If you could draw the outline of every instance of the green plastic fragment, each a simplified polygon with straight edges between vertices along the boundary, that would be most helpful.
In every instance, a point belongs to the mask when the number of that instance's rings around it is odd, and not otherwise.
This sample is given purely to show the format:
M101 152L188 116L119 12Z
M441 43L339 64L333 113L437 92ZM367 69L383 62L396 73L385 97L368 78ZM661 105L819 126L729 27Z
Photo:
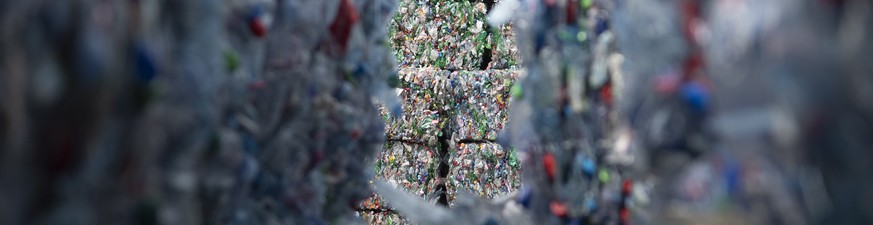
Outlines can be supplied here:
M584 31L580 31L577 35L577 39L579 42L583 42L587 40L587 33Z
M593 4L593 0L584 0L580 1L580 4L583 9L587 9L591 7Z
M603 183L607 183L610 179L610 177L609 173L605 170L601 169L600 171L599 169L598 176L599 180Z
M224 55L226 70L229 72L233 72L235 71L239 68L240 62L239 56L237 55L235 51L231 50L226 50L224 51Z
M520 86L521 85L513 85L513 87L511 89L511 93L512 97L517 98L521 98L522 96L522 90Z
M508 163L511 167L516 167L518 164L517 154L514 148L510 150L509 158Z

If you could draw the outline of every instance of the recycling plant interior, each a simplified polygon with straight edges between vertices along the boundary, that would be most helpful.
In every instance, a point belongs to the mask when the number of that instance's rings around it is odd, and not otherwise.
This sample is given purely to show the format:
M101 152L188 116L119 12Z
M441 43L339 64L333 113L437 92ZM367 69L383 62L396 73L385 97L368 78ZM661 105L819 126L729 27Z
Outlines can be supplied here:
M532 224L873 224L873 138L873 65L865 54L873 51L873 2L861 0L381 0L0 0L0 224L420 224L523 225Z

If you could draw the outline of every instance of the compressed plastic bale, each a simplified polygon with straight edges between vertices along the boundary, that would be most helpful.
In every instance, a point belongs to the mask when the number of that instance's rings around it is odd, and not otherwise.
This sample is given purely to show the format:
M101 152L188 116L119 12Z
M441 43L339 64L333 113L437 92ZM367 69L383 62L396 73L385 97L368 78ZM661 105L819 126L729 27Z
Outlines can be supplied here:
M396 122L389 117L389 136L407 138L411 135L415 137L411 139L428 143L440 135L455 136L461 139L483 139L492 140L496 139L497 132L502 129L507 117L509 98L509 92L519 75L518 70L451 71L428 68L405 68L399 70L401 95L405 100L403 119L412 123L402 121ZM413 132L417 126L425 134L424 138ZM425 124L429 121L437 126ZM423 131L421 127L428 127Z
M522 63L518 47L516 44L515 31L512 23L508 23L497 28L493 29L488 38L490 39L491 60L486 69L507 69L519 67Z
M367 211L365 212L359 212L358 216L362 217L368 224L377 225L401 225L412 224L408 220L402 217L398 214L393 212L387 211L381 211L371 212Z
M387 129L386 134L388 140L392 140L413 142L428 145L435 145L438 137L441 131L440 124L442 120L439 116L439 113L431 108L434 104L430 98L426 98L421 95L429 96L429 94L410 89L406 89L401 93L402 99L402 113L399 115L393 115L386 112L385 116Z
M458 143L457 150L450 152L450 165L452 166L447 177L447 199L452 203L455 199L458 191L464 191L472 193L484 198L490 199L505 196L517 190L521 183L520 176L520 165L517 159L517 153L510 149L508 150L495 143Z
M433 68L399 68L398 72L400 79L400 88L415 90L420 94L415 96L431 103L432 103L432 107L445 111L449 108L440 108L441 104L446 102L451 94L450 91L452 81L450 71Z
M507 111L504 109L497 108L499 104L504 104L506 103L482 102L477 102L487 100L473 100L470 102L464 103L459 106L452 119L453 125L452 134L452 138L456 140L496 140L498 132L502 130L505 124L507 117Z
M437 196L435 192L438 178L437 170L439 162L438 152L436 148L417 144L410 144L402 142L387 142L374 165L375 175L374 179L383 180L423 199L434 200ZM366 209L386 209L392 207L386 204L378 196L374 196L363 202L360 207Z
M486 26L485 16L486 10L484 3L480 3L465 1L420 1L404 0L399 3L398 12L388 29L395 50L395 54L401 66L422 67L431 67L443 69L474 69L480 66L482 52L490 46Z
M406 11L421 14L418 18L413 16L399 15L395 17L395 21L389 27L397 57L403 67L432 67L441 69L464 70L470 70L480 68L483 61L483 53L490 51L490 61L486 68L491 69L503 69L515 67L520 64L520 58L515 41L514 32L511 24L503 25L499 27L489 27L484 15L486 6L482 1L467 2L443 1L427 2L401 1L400 6L400 12Z
M484 70L482 71L460 71L452 73L452 78L460 83L453 89L454 96L449 100L454 107L449 123L452 131L451 137L456 140L496 140L497 134L504 126L508 117L508 108L510 100L510 91L518 75L518 70Z

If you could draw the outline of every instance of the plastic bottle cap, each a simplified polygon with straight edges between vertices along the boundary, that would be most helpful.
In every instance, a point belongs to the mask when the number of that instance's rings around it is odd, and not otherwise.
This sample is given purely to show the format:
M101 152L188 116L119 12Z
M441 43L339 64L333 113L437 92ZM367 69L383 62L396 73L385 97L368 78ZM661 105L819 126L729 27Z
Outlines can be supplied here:
M543 157L543 161L545 170L550 181L554 180L556 164L554 156L550 153L546 153Z

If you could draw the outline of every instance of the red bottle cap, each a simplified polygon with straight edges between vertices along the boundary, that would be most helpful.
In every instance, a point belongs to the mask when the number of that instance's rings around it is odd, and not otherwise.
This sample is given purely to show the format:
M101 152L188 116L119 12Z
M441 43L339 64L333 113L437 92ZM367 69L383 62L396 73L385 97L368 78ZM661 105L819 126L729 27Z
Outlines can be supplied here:
M261 22L261 20L254 18L249 21L249 28L252 33L257 37L262 38L266 35L267 29L263 22Z
M548 178L550 181L554 180L555 172L555 160L554 156L550 153L546 153L543 157L543 161L544 165Z
M337 15L332 24L330 25L329 30L332 35L334 39L340 46L343 51L346 48L350 37L352 28L355 23L359 21L359 16L357 11L349 0L342 0L342 1L338 10Z

